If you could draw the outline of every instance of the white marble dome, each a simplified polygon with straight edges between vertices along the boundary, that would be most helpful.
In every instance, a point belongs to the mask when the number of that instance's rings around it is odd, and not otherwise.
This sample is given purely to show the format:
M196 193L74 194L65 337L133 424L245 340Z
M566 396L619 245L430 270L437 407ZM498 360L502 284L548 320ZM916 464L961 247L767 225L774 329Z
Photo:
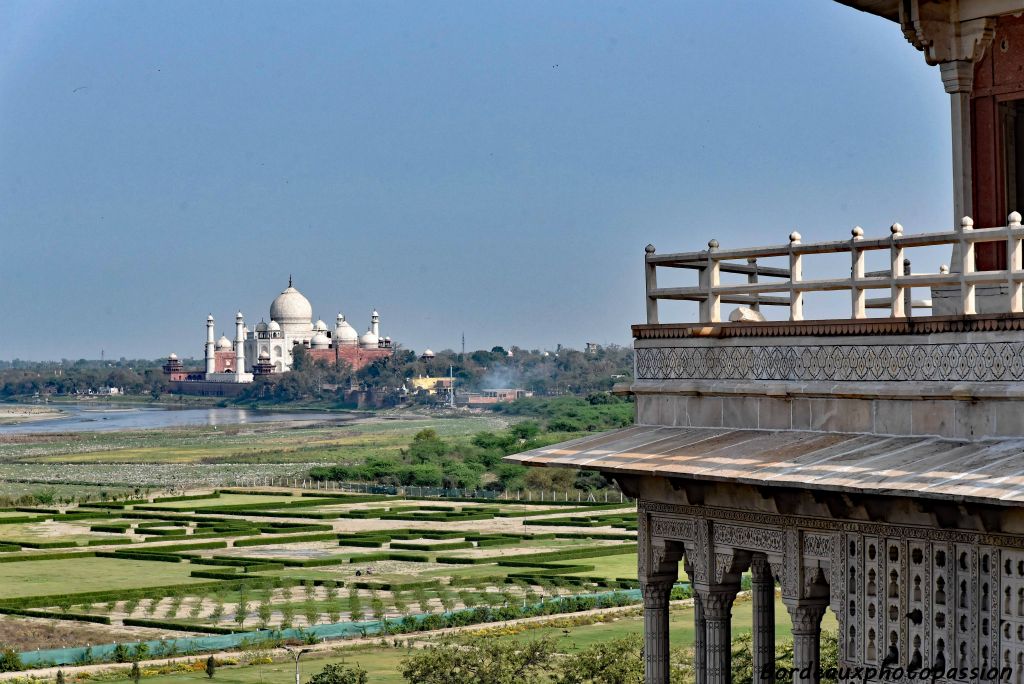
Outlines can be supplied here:
M334 336L338 344L351 346L359 343L359 335L355 328L348 323L343 315L339 314L337 319L337 323Z
M222 335L219 339L216 344L216 350L220 351L231 350L232 346L231 342L226 336Z
M375 349L379 347L379 337L372 332L372 330L369 330L359 338L359 346L365 349Z
M273 332L281 330L281 325L276 321L272 320L267 326L267 330Z
M330 339L322 332L317 332L312 338L310 342L311 349L325 349L330 347Z
M314 330L319 331L327 331L327 325L322 319L318 319L314 326Z
M273 321L277 321L285 329L289 328L308 331L312 330L312 308L308 299L300 292L290 284L287 288L273 300L270 309L270 317Z
M266 332L268 329L268 324L264 321L261 320L255 327L256 332Z

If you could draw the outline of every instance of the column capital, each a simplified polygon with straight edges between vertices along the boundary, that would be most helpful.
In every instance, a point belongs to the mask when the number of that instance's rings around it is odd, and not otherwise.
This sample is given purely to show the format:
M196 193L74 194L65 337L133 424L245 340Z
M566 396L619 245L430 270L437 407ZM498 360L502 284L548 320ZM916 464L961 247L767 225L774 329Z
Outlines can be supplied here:
M697 587L696 591L700 600L706 620L728 620L731 615L731 610L740 586L719 586L703 589Z
M969 94L973 88L974 74L974 61L958 60L940 63L940 73L945 91L950 94L962 93Z
M751 558L751 575L753 583L774 583L774 577L772 573L771 567L766 557L758 555Z
M676 577L669 575L656 575L640 579L644 605L647 608L659 608L667 605Z
M792 620L792 634L797 635L817 635L820 630L820 625L828 605L827 599L804 599L793 601L784 601Z

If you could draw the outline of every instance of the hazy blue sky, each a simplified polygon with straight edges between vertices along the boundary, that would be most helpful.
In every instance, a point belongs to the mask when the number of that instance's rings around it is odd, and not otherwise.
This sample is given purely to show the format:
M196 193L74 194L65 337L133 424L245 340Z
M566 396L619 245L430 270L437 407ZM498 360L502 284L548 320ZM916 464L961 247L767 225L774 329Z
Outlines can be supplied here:
M642 253L648 241L663 251L699 249L713 236L724 246L781 242L795 227L807 240L847 238L854 223L877 235L896 219L910 232L947 229L950 221L949 107L939 76L903 38L896 25L826 0L748 2L677 0L667 2L531 1L132 2L5 0L0 15L0 358L111 357L201 355L208 311L228 335L236 308L254 325L290 274L329 324L340 309L362 331L374 306L381 311L383 332L413 349L457 347L463 330L469 347L582 345L586 341L629 343L629 325L643 316Z

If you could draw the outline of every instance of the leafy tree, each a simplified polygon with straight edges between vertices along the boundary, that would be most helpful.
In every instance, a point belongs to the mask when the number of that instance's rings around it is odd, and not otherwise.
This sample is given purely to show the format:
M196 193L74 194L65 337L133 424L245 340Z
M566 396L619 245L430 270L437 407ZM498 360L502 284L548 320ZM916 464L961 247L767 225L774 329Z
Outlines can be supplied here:
M118 663L128 662L130 659L129 651L126 645L121 643L116 643L113 653L113 660Z
M641 654L642 638L638 635L612 641L598 643L582 650L570 658L565 659L559 672L552 677L553 684L644 684L644 664Z
M66 681L65 676L62 670L58 670L56 677L56 684L65 684Z
M357 664L353 666L349 666L343 663L327 664L321 671L311 676L307 684L367 684L368 680L368 673Z
M141 677L141 672L138 661L133 661L131 666L130 677L136 684L140 681Z
M462 684L469 681L475 684L538 684L546 681L555 655L555 642L548 638L523 643L509 642L501 640L481 640L468 644L445 641L418 651L405 660L402 667L402 675L411 684Z
M306 619L308 625L312 626L319 620L320 612L316 604L312 601L307 601L304 607L304 616Z
M210 655L207 659L205 665L205 672L208 678L212 679L214 677L217 665L214 656Z

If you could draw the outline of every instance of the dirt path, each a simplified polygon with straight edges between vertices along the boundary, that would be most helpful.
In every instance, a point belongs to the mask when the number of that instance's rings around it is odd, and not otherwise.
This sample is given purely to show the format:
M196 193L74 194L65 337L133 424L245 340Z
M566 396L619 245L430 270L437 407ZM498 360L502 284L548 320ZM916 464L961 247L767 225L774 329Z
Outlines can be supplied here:
M382 637L378 636L347 640L341 639L326 641L302 647L315 652L328 653L337 649L378 644L382 638L415 641L424 641L448 635L475 631L483 629L523 624L544 623L566 617L575 617L597 615L609 615L636 611L640 605L625 606L570 613L532 617L500 622L494 622L423 632L419 632ZM0 682L31 677L38 680L54 679L58 670L62 670L66 677L72 678L78 675L124 671L126 678L131 664L105 664L51 667L15 672L0 673ZM140 661L140 667L157 666L169 663L189 663L205 659L211 655L220 658L237 657L239 650L166 658L162 658ZM671 602L672 607L685 607L693 605L692 599Z

